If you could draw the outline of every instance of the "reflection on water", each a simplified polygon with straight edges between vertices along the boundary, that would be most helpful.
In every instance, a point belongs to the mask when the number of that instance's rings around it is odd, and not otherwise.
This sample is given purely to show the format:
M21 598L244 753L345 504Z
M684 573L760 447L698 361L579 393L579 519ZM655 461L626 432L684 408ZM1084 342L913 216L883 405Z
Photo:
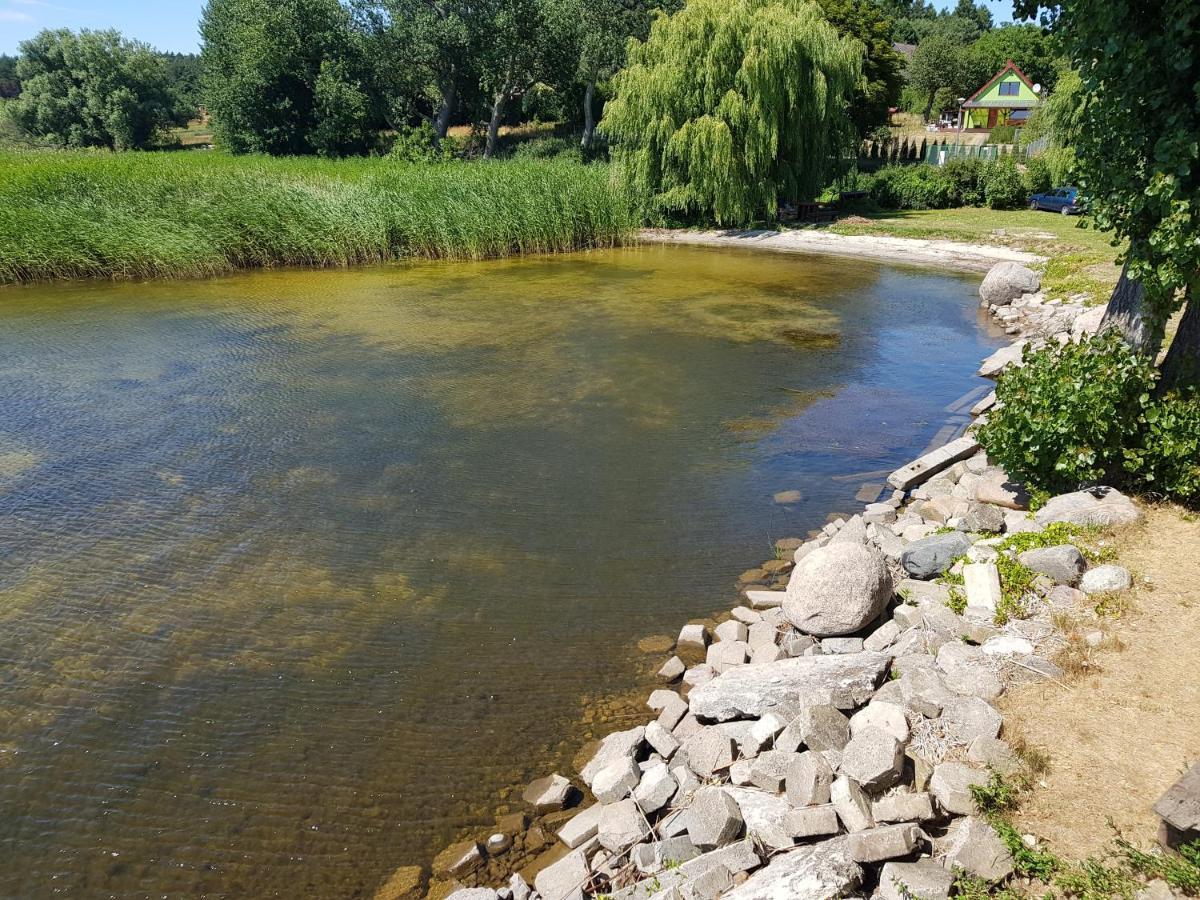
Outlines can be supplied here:
M628 687L633 642L729 603L735 574L769 555L771 542L821 524L829 510L851 508L858 484L830 476L893 467L927 442L945 418L942 409L972 386L976 362L996 341L978 328L972 280L852 261L682 248L643 248L546 259L244 275L202 282L27 288L0 293L0 896L199 894L345 897L370 892L397 864L422 861L464 827L489 822L506 786L568 764L584 700ZM772 495L799 487L805 502L779 507Z

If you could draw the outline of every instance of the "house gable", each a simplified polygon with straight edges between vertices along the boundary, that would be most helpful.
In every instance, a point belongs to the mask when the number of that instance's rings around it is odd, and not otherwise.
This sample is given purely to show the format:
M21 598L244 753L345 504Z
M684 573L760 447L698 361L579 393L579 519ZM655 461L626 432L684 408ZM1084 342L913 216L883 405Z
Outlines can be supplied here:
M1034 92L1032 83L1028 78L1012 60L1008 60L1005 66L998 72L963 105L967 108L1029 108L1039 104L1039 95Z

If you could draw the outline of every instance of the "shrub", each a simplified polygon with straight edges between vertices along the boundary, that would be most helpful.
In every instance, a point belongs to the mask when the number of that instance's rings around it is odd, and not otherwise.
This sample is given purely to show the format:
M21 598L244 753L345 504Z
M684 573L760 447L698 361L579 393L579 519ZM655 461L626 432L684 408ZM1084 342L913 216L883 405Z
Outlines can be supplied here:
M449 139L442 141L440 149L435 144L433 127L428 123L423 123L417 126L401 126L396 132L388 156L391 161L407 163L426 163L449 160L453 155L453 145Z
M990 164L985 171L985 184L984 191L987 204L991 209L1013 209L1024 205L1027 197L1022 176L1010 157Z
M547 159L568 157L577 161L582 160L582 154L578 142L563 137L545 136L524 141L516 145L513 150L511 156L520 159Z
M1015 127L1010 125L1001 125L993 128L989 133L988 142L996 144L1010 144L1014 143L1016 132Z
M1126 450L1125 469L1141 482L1145 490L1190 503L1200 502L1200 392L1193 391L1187 394L1172 393L1154 400L1144 413L1146 424L1140 445Z
M1051 190L1054 186L1050 165L1044 157L1035 157L1027 160L1024 176L1024 186L1027 194L1042 193Z
M958 199L956 205L981 206L984 202L985 163L977 158L961 157L947 161L942 170L954 185Z
M871 198L884 207L899 209L940 209L960 205L954 185L941 168L923 165L912 166L885 166L876 173L871 189Z
M1022 367L1010 369L1000 377L996 390L999 406L978 434L990 457L1010 473L1040 492L1058 492L1077 489L1081 485L1113 480L1125 467L1125 448L1138 446L1155 375L1151 363L1131 350L1115 332L1109 332L1079 344L1052 345L1036 351L1026 350Z
M1051 187L1056 187L1069 184L1074 181L1075 167L1075 153L1073 148L1054 148L1047 151L1043 156L1050 171Z

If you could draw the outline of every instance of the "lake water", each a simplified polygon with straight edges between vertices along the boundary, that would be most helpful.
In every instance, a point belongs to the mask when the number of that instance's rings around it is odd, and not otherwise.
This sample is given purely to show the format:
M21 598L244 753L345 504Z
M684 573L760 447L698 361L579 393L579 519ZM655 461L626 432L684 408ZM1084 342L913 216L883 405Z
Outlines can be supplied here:
M638 653L636 640L734 604L737 574L771 556L772 541L822 525L831 511L854 510L865 473L897 467L945 429L948 406L977 385L977 362L1002 340L977 314L975 278L844 259L676 247L647 247L552 258L239 275L200 282L50 286L0 290L0 897L367 896L398 864L423 862L466 828L483 829L513 796L509 786L569 765L572 754L661 657ZM804 500L780 506L773 495L799 489Z

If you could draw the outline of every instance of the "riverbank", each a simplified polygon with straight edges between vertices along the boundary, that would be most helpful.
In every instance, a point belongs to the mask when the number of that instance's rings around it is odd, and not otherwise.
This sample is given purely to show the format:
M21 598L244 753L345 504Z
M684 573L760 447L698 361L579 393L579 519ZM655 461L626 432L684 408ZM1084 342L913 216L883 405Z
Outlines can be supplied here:
M874 235L846 235L814 229L752 230L708 230L644 229L638 233L640 240L647 243L657 243L751 248L779 252L831 254L886 261L932 265L966 271L986 271L995 263L1005 261L1029 265L1044 264L1046 259L1036 254L1006 247L942 240L920 239Z
M751 900L782 895L813 900L878 890L880 897L1022 894L1028 889L1101 890L1102 864L1075 865L1013 827L1011 811L1044 773L1055 754L1025 742L1001 697L1068 683L1075 674L1080 645L1104 647L1134 576L1112 553L1113 532L1145 520L1142 507L1110 489L1055 497L1034 515L1028 512L1024 491L990 461L969 432L890 474L888 490L849 519L839 519L808 539L778 543L776 558L742 575L745 602L715 623L691 623L682 629L648 704L657 719L606 738L580 768L580 778L596 802L572 814L572 779L556 773L531 785L525 799L543 812L560 843L497 892L483 888L463 900L524 900L532 890L544 900L576 900L585 894ZM1018 295L991 311L1018 343L985 361L980 373L993 377L1017 361L1020 341L1068 340L1095 330L1099 317L1079 299ZM438 857L430 896L443 896L471 883L487 857L483 846L467 840ZM1188 879L1137 853L1119 863L1121 895L1158 876ZM973 417L985 416L995 395L962 401ZM1056 733L1073 717L1061 707ZM792 243L761 239L772 248ZM487 845L504 846L499 833Z
M410 165L385 159L326 160L311 158L234 157L214 152L116 154L0 151L0 284L82 278L134 279L200 277L240 269L286 266L333 267L410 258L480 258L620 245L633 237L636 219L626 199L611 186L607 166L541 160Z

